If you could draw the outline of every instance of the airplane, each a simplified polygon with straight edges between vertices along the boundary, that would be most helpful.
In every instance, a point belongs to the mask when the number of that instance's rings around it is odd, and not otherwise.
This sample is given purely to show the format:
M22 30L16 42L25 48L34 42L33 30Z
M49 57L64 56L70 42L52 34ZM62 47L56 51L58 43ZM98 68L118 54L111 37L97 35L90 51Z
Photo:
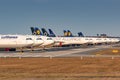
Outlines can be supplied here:
M92 38L89 38L89 37L84 37L84 35L82 34L82 32L80 33L82 35L82 37L74 36L73 35L70 30L67 30L67 31L66 30L63 30L64 34L65 37L70 37L76 40L75 42L78 42L74 44L91 44L92 43ZM53 33L54 36L55 34ZM81 43L80 40L81 40ZM53 31L51 30L51 31ZM51 35L51 34L50 35ZM74 38L73 37L74 37ZM83 38L82 38L83 37Z
M40 30L36 27L34 28L35 27L30 27L32 34L32 35L36 36L34 35L39 36L42 38L43 42L40 46L41 47L43 47L43 49L46 47L51 45L54 44L54 41L51 37L43 36ZM44 35L45 35L45 34L44 33Z
M44 36L49 36L50 37L55 41L54 46L59 46L70 45L74 45L72 44L76 45L80 45L93 44L100 44L108 42L107 38L108 39L107 37L106 39L104 38L89 37L78 37L74 36L73 38L73 36L67 37L61 37L63 36L60 37L56 36L52 30L50 28L49 31L50 34L48 34L48 33L44 28L40 29L42 30ZM64 30L64 32L67 32L65 30ZM83 33L82 36L84 36ZM63 33L65 34L67 33L65 33ZM54 34L54 38L53 36ZM72 34L72 33L71 32L71 34Z
M72 44L72 41L71 40L73 40L74 39L76 43L73 42L74 44L84 44L84 43L88 43L89 42L90 43L89 39L88 38L80 38L80 37L76 37L72 35L72 34L70 30L68 30L66 31L66 30L63 30L64 33L64 37L62 37L67 39L67 37L70 37L70 38L68 38L68 39L70 39L71 42ZM55 35L56 36L50 28L49 31L50 32L50 30L52 31L52 34L50 33L50 35ZM79 41L82 40L82 43ZM74 38L73 38L74 37ZM71 38L71 39L70 38ZM90 39L91 40L91 39ZM86 42L87 41L87 42Z
M11 35L7 34L9 35L0 35L0 48L6 48L15 50L16 48L20 48L21 50L21 52L24 47L28 47L32 46L34 42L33 41L31 37L27 35Z
M43 46L41 47L48 45L55 43L54 42L51 38L43 36L29 35L11 35L7 34L9 35L0 35L0 50L1 50L5 51L3 50L11 51L16 51L17 47L18 48L23 52L23 48L29 48L33 49L34 47ZM33 33L33 29L31 27L32 34L34 34L36 33ZM41 32L37 31L37 35L38 34Z
M67 30L66 32L64 29L64 35L66 36L63 37L54 37L50 36L50 35L55 35L56 36L50 28L49 32L50 34L48 34L48 32L44 29L46 28L41 28L41 29L44 35L45 34L46 34L50 37L52 37L55 42L54 46L55 45L60 45L58 46L65 45L69 45L78 44L82 44L89 43L89 40L84 39L86 38L78 37L73 37L71 36L67 37L67 36L72 34L71 33L69 30L68 32L70 32L68 35ZM52 32L52 34L51 34L50 29Z
M116 38L107 38L95 37L85 37L82 32L78 32L78 36L81 37L87 38L85 39L90 41L87 41L91 44L102 44L107 43L105 44L110 43L115 43L120 41ZM67 34L71 34L72 37L76 37L74 36L73 36L71 31L69 29L67 33ZM67 35L68 37L70 36L68 35Z
M33 43L30 47L33 52L34 48L41 46L43 44L43 40L41 36L32 35L28 35L32 38L33 42Z
M107 43L118 43L120 40L117 38L105 38L107 39Z

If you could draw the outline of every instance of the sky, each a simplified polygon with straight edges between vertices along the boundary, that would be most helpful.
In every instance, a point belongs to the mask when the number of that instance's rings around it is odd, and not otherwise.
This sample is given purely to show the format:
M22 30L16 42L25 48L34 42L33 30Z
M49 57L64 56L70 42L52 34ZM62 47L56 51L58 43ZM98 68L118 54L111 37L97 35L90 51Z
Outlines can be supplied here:
M36 27L49 29L50 28L58 35L63 35L63 30L71 30L71 32L75 35L77 35L78 32L83 32L84 35L91 36L104 33L110 36L120 36L120 0L0 0L0 34L31 34L30 27L32 26Z

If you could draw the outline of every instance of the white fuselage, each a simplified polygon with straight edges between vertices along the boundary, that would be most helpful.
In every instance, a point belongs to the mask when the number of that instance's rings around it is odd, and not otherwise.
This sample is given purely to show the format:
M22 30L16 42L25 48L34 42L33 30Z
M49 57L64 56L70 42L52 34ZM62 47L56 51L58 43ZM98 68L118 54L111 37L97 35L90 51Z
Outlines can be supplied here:
M44 42L41 36L32 35L28 35L32 38L33 42L33 43L31 47L38 47L44 43Z
M119 39L117 38L107 38L107 42L110 43L114 43L119 42Z
M33 41L31 37L24 35L0 35L0 48L17 48L28 47L32 45L33 43Z
M116 39L102 38L88 37L52 37L52 38L55 42L54 46L55 45L60 45L60 42L62 45L66 45L77 44L95 44L99 43L112 42L117 42L120 40Z
M50 37L45 36L41 36L42 40L43 40L43 44L39 45L44 47L46 46L55 44L54 43L54 40Z
M52 37L52 39L56 42L55 45L60 45L58 44L62 43L62 45L66 45L77 44L82 44L89 43L89 40L85 40L87 39L83 37Z
M107 43L118 42L120 41L116 38L100 38L92 37L88 37L88 40L92 40L91 41L92 44L105 43Z
M91 39L91 43L94 44L96 44L106 42L101 38L89 37Z

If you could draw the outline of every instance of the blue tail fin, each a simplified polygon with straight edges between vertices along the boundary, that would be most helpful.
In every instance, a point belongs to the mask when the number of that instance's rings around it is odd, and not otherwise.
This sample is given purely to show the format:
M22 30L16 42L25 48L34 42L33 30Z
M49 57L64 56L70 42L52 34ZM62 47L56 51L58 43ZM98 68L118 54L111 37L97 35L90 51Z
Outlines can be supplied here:
M49 36L49 35L45 28L41 28L42 31L44 36Z
M42 35L42 34L39 28L35 27L35 31L36 35Z
M42 35L41 31L36 27L30 27L31 29L32 35Z
M82 32L78 32L78 36L80 37L84 37L83 33Z
M48 29L50 34L50 37L56 37L56 36L52 30L50 29Z
M34 27L30 27L32 34L33 35L35 35L35 31Z

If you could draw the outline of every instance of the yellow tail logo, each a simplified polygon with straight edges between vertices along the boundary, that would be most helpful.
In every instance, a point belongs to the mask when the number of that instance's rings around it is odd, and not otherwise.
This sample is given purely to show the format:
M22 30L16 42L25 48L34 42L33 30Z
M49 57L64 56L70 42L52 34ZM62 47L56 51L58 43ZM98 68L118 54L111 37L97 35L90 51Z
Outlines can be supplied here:
M71 36L71 32L68 32L68 36Z
M64 36L67 36L67 32L66 33L65 31Z
M38 35L40 35L41 31L40 33L40 30L37 30L36 33Z

